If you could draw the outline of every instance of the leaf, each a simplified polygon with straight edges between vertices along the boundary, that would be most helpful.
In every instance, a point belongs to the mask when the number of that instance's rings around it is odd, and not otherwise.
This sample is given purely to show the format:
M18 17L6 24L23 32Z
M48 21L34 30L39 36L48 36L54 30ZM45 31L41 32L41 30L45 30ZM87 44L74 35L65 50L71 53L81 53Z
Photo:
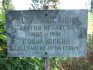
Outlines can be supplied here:
M21 70L24 70L23 67L22 63L21 66L20 64Z
M0 56L6 57L6 55L2 53L2 55L0 52Z
M88 64L86 63L85 65L84 63L83 70L88 70Z
M93 66L90 66L90 68L93 68Z
M4 31L6 31L6 26L4 26Z
M59 70L56 68L52 68L49 70Z
M0 14L0 18L3 19L5 19L5 14Z
M13 61L13 57L9 57L9 60L12 61Z
M36 59L33 60L40 66L41 65L40 61L39 61Z
M66 61L68 59L64 57L65 58L60 59L63 61Z
M4 35L0 35L0 39L5 40L6 40L6 36Z
M0 64L6 64L6 59L4 58L0 58Z
M6 70L4 69L0 69L1 70Z
M2 50L0 50L0 54L3 53L5 52Z
M11 65L10 64L6 64L6 66L7 70L11 70Z

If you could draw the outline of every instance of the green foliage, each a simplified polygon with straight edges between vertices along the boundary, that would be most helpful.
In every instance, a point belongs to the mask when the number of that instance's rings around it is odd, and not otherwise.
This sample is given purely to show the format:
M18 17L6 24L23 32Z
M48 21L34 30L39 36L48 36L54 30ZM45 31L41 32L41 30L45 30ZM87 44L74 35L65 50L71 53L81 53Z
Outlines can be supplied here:
M89 65L87 63L83 65L83 70L88 70Z
M2 0L2 5L4 10L14 10L15 9L12 3L12 0Z
M1 58L0 56L0 64L6 64L6 59L5 58Z
M93 22L93 12L89 12L88 15L88 23L91 24L89 23Z
M87 47L89 47L89 49L92 43L92 34L88 34L87 39Z

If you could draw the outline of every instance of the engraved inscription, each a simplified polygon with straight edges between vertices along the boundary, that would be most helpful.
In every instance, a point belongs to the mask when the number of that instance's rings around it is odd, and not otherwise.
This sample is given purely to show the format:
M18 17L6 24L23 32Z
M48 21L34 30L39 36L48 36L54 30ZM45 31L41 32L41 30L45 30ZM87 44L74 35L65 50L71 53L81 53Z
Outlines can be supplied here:
M8 56L17 57L46 57L46 54L49 57L84 57L86 56L86 52L87 40L87 12L89 11L85 10L32 10L26 11L28 10L25 10L21 11L6 11L5 13L6 19L6 28L7 36L7 48Z

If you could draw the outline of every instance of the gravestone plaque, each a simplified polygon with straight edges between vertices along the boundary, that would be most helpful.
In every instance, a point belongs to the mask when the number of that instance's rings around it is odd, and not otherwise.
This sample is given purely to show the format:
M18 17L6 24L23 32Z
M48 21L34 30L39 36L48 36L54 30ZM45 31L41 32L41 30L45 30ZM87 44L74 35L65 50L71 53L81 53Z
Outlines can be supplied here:
M88 11L86 10L32 10L26 11L28 10L25 10L21 11L6 11L5 14L6 18L6 22L7 44L7 52L9 57L84 57L86 56L87 38L87 29L88 15Z

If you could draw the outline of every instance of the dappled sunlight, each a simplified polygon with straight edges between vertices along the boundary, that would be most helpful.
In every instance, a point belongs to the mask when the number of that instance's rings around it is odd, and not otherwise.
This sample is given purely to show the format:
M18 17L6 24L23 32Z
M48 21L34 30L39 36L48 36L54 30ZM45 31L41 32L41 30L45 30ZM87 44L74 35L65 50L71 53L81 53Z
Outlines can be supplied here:
M58 5L60 8L58 9L83 9L81 8L85 9L85 7L86 9L85 4L87 0L60 0ZM32 8L31 4L35 3L30 0L13 0L13 3L17 11L18 10L27 10L31 7Z

